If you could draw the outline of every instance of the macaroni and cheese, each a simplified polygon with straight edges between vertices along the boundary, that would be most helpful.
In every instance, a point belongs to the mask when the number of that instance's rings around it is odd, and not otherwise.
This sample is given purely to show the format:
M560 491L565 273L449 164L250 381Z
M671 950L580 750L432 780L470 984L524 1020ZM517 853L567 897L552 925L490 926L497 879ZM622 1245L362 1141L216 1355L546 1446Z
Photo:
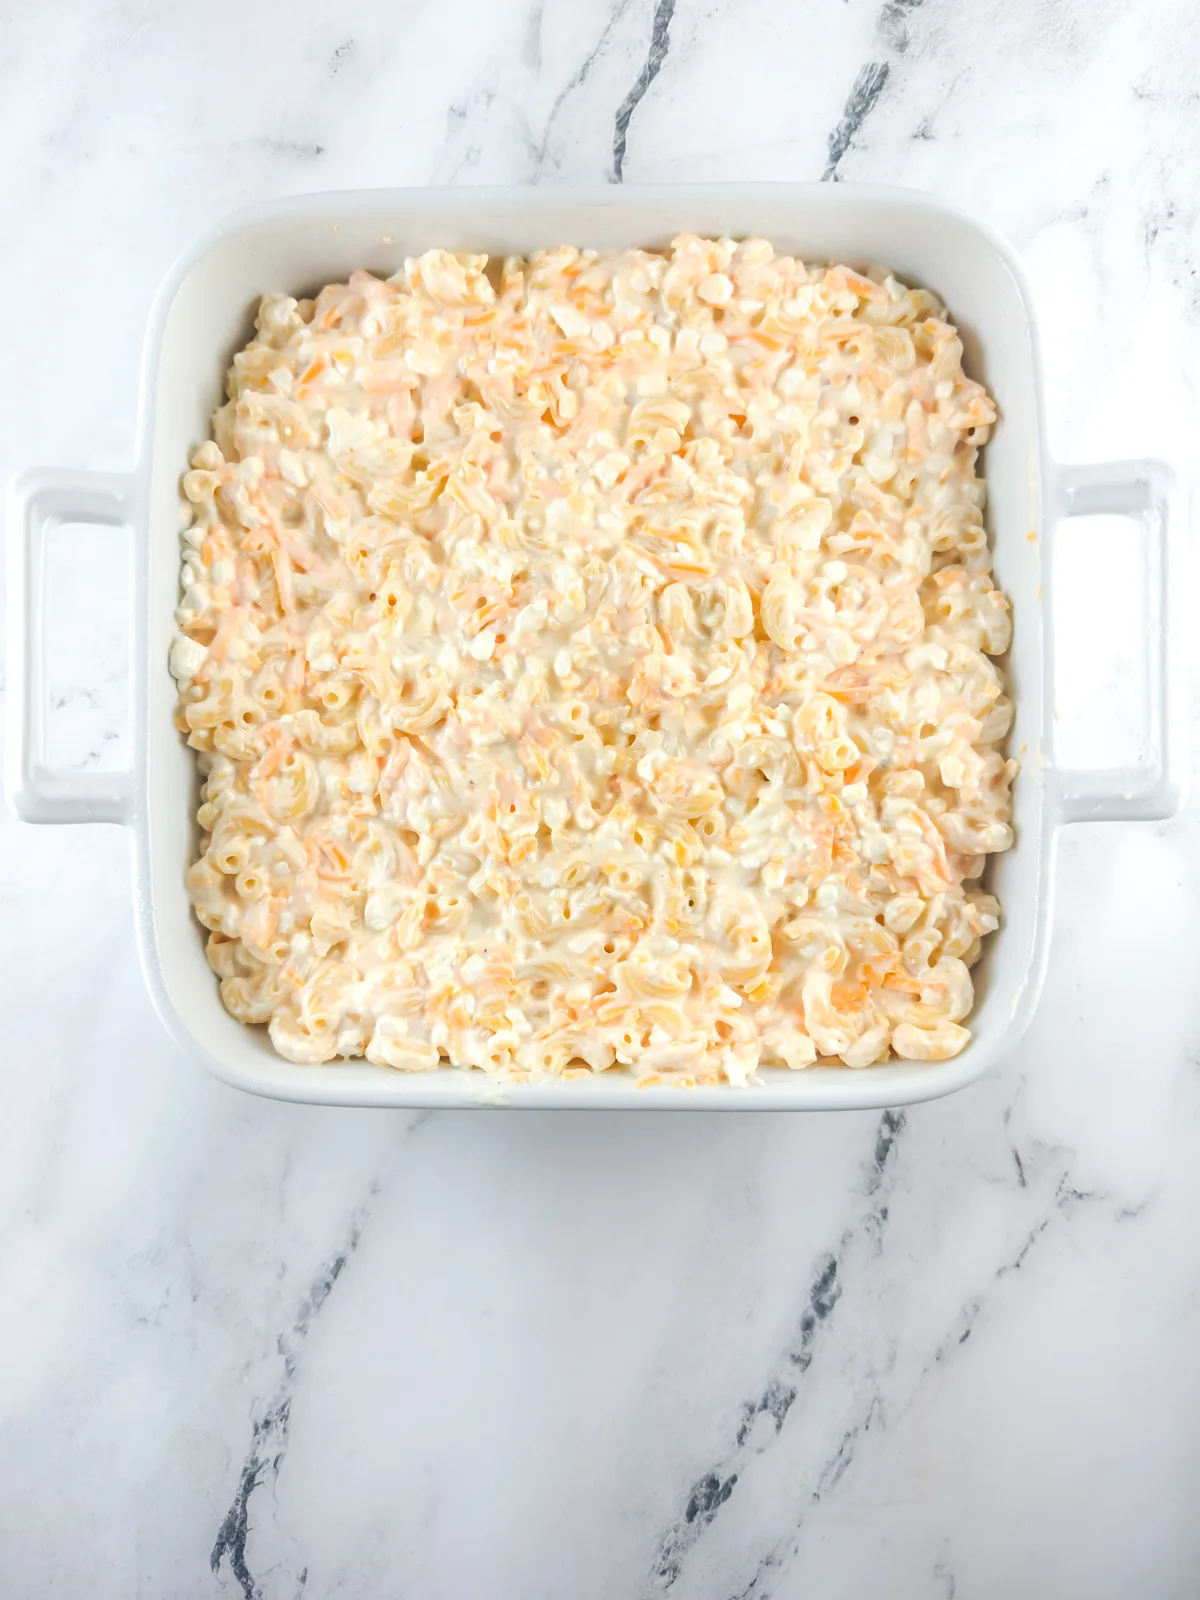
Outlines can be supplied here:
M977 884L987 856L1010 846L1009 704L995 658L1009 646L1009 606L992 581L975 457L996 414L985 390L962 373L960 341L935 297L885 273L809 266L762 241L679 237L666 252L552 249L523 260L429 251L386 282L361 271L310 300L265 296L252 342L233 359L226 403L182 482L191 512L171 668L180 686L179 726L200 756L202 849L186 880L227 1009L296 1063L356 1057L407 1071L452 1064L513 1078L625 1069L645 1081L745 1084L759 1067L950 1058L967 1042L973 964L1000 908Z

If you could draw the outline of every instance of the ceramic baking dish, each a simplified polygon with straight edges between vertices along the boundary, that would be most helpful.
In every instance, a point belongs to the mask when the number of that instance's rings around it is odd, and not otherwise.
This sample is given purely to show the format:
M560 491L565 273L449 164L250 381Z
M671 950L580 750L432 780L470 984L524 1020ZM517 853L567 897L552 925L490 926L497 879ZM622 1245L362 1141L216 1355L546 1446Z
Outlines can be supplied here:
M990 230L937 200L909 191L831 185L725 185L663 188L398 190L323 195L274 202L237 218L188 252L169 275L153 311L145 347L138 464L124 476L41 469L23 474L12 487L9 530L11 705L8 775L11 804L29 822L118 822L135 834L139 938L145 973L158 1010L174 1037L222 1080L262 1094L299 1101L375 1106L690 1109L859 1108L893 1106L933 1098L975 1081L1015 1046L1035 1009L1047 953L1056 836L1061 825L1082 820L1162 818L1179 805L1179 714L1168 640L1171 473L1155 461L1066 468L1051 463L1044 447L1037 345L1029 293L1012 250ZM624 1075L500 1087L478 1072L395 1073L366 1063L296 1066L274 1055L264 1028L247 1029L224 1013L184 888L184 870L195 854L195 760L173 727L174 684L166 668L179 573L180 476L192 447L207 436L229 358L251 335L255 303L264 290L306 295L360 266L390 275L407 257L433 246L507 253L566 243L603 248L661 245L679 232L767 236L777 247L811 259L883 264L942 295L964 337L967 370L996 394L1001 417L985 455L996 574L1012 600L1015 623L1009 674L1016 715L1010 746L1023 765L1015 791L1016 847L993 862L989 883L1004 904L1004 923L975 972L977 993L970 1046L952 1062L766 1072L762 1088L639 1089ZM1119 512L1143 523L1148 560L1146 762L1112 771L1065 771L1054 762L1051 540L1062 517L1089 512ZM44 763L43 551L47 528L64 522L126 525L132 532L134 766L121 774L51 771Z

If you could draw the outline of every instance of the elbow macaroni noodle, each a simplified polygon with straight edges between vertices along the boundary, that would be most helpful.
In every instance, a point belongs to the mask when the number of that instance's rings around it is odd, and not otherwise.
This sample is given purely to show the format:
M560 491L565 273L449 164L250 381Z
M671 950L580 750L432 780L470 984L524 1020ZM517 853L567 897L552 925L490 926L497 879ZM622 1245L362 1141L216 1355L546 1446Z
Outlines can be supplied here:
M759 1066L947 1059L966 1044L972 965L1000 910L977 883L987 855L1010 846L1009 702L995 662L1010 642L1009 604L992 583L975 459L996 414L987 392L962 374L960 341L936 299L883 273L809 267L761 241L679 237L666 253L549 250L523 261L429 251L386 282L360 271L308 301L265 296L252 342L234 358L225 404L182 483L191 511L171 667L180 687L179 726L200 755L202 852L186 879L227 1009L297 1063L358 1056L403 1071L453 1064L516 1078L625 1068L644 1081L745 1084Z

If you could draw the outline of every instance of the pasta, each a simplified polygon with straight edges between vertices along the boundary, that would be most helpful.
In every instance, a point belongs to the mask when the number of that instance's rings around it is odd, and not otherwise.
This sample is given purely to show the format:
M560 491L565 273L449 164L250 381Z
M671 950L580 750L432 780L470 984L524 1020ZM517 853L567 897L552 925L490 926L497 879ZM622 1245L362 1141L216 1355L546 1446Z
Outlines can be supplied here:
M678 237L668 251L603 254L566 247L501 262L433 249L385 282L362 271L307 301L269 294L228 376L228 399L182 480L189 511L171 669L179 684L178 725L201 760L201 851L186 880L226 1008L296 1063L359 1057L404 1072L452 1064L518 1078L624 1070L647 1082L748 1084L759 1068L947 1059L968 1041L972 966L1000 908L978 885L987 856L1010 846L1009 702L996 661L1009 646L1009 603L992 582L975 461L996 413L986 391L963 374L961 343L936 298L883 272L807 266L762 241Z

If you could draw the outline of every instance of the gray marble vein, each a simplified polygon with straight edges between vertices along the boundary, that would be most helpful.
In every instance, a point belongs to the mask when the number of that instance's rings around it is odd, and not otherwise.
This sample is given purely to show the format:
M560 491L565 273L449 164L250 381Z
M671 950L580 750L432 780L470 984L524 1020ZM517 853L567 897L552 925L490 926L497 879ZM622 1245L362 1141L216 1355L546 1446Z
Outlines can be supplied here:
M920 11L926 0L887 0L879 12L876 27L876 42L888 52L888 57L867 62L858 71L837 125L829 135L827 161L822 176L823 181L839 181L841 163L854 146L857 138L887 87L893 63L891 58L904 57L913 41L914 14Z
M320 1270L301 1301L287 1331L279 1336L278 1347L284 1368L282 1378L252 1426L251 1442L238 1478L236 1492L219 1529L208 1559L213 1573L219 1576L224 1562L247 1600L254 1600L261 1591L248 1566L247 1545L251 1533L250 1502L257 1489L277 1478L288 1443L290 1417L295 1389L299 1351L315 1319L357 1249L369 1210L369 1201L355 1211L344 1243ZM378 1193L378 1184L371 1184L371 1195Z
M614 125L612 174L615 182L622 182L630 122L637 108L662 69L669 47L669 32L675 9L675 0L656 0L651 29L650 43L646 59L634 83L618 109Z
M884 1112L874 1137L870 1162L862 1189L863 1206L833 1248L819 1256L808 1284L796 1327L757 1398L743 1404L733 1445L691 1486L682 1516L664 1531L657 1544L651 1587L662 1592L676 1586L689 1553L733 1495L748 1460L769 1449L782 1430L823 1337L832 1332L830 1320L840 1297L848 1267L862 1250L872 1255L880 1247L889 1209L881 1193L906 1120L903 1112ZM843 1439L840 1454L848 1448Z

